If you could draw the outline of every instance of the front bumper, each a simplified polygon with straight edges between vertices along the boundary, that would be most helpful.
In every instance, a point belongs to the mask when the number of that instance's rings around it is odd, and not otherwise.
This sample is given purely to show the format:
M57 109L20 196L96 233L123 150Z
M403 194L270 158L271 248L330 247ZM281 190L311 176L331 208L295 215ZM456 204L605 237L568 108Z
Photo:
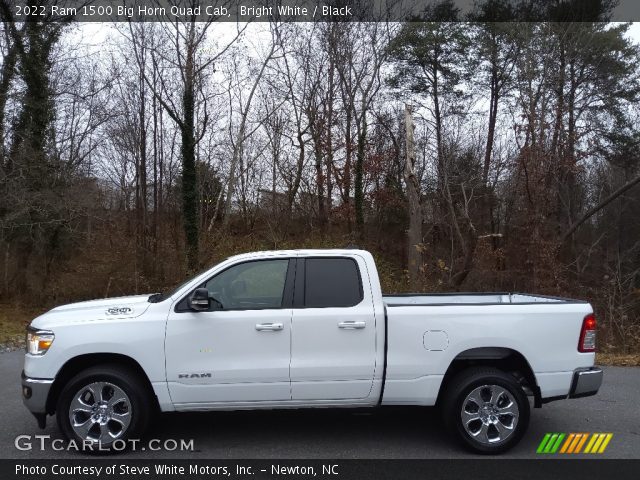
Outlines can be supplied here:
M53 379L39 379L26 377L24 371L22 371L22 391L23 403L27 408L36 418L40 427L44 428L46 420L47 408L47 403L49 392L54 381Z
M603 381L603 371L597 367L590 367L588 368L579 369L574 372L574 374L569 394L569 398L577 398L595 395L598 391Z

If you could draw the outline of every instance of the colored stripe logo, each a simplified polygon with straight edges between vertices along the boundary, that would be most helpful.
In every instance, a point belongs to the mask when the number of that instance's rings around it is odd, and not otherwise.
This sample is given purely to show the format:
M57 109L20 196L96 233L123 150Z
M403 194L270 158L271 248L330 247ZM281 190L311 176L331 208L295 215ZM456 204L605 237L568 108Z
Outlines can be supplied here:
M602 454L606 449L613 436L613 433L546 433L536 451L539 454L577 454L581 453L594 454Z

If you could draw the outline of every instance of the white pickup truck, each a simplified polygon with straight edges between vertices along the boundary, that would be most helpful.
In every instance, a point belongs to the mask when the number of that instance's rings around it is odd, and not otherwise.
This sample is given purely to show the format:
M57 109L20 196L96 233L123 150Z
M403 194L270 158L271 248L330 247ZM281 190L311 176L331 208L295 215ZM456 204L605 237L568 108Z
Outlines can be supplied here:
M22 384L24 402L43 428L48 414L56 414L59 428L70 441L100 445L102 450L142 435L152 412L327 407L376 407L382 405L440 405L447 426L464 445L480 453L501 453L519 442L529 422L529 396L537 408L548 401L596 394L602 382L602 371L594 365L596 324L591 306L584 301L511 293L383 295L372 254L358 249L257 252L231 257L169 293L89 301L57 307L35 319L29 327Z

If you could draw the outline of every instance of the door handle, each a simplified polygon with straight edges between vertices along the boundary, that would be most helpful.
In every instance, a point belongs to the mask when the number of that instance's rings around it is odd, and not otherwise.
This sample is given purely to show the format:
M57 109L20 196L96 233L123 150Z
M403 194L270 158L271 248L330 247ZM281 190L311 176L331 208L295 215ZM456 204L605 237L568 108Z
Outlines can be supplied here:
M365 321L344 321L338 323L338 327L342 329L363 329L367 326Z
M261 324L256 324L256 326L255 327L257 331L278 331L283 330L283 324L281 323L263 323Z

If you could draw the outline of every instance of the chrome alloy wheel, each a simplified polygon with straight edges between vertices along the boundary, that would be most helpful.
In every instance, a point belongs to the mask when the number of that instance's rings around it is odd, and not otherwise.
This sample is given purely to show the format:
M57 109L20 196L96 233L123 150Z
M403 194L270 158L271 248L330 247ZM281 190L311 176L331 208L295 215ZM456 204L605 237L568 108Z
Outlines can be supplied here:
M81 439L106 445L123 436L131 422L131 403L129 397L120 387L108 382L95 382L82 387L74 396L69 408L69 415L70 423L74 431Z
M513 434L517 425L519 414L518 405L513 395L503 387L496 385L483 385L471 391L463 401L461 412L462 423L467 433L478 442L488 445L494 445L503 442Z

